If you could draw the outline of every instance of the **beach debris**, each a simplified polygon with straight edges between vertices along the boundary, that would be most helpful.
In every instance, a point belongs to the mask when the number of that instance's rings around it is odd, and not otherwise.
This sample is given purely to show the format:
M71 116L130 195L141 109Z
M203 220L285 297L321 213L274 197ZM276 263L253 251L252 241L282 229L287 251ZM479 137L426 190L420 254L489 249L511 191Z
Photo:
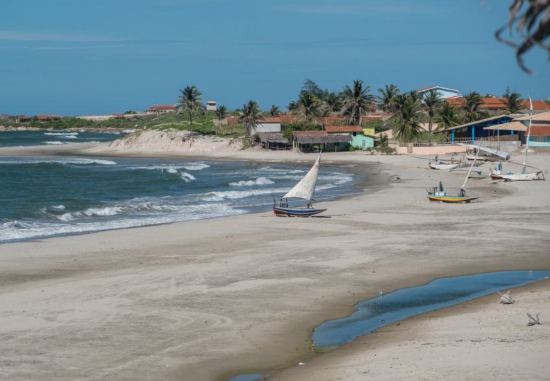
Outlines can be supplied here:
M540 312L535 315L535 317L534 317L529 313L527 311L527 316L528 316L530 320L527 324L529 326L537 325L541 325L539 317L540 313Z
M306 364L303 362L299 362L298 365L301 366Z
M515 302L511 296L510 294L511 290L510 290L504 294L500 292L497 293L500 295L500 303L503 304L512 304Z

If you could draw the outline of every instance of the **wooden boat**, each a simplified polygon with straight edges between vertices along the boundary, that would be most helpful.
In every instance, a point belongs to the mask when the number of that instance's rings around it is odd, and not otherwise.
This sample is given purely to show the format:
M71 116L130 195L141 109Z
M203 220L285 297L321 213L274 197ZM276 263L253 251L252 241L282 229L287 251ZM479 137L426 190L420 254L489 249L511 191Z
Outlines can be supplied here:
M473 200L480 198L475 196L468 196L464 188L461 188L458 195L447 195L444 189L441 181L439 187L435 187L431 189L428 189L428 199L433 202L456 203L469 203Z
M509 171L506 173L502 173L502 169L499 162L499 168L495 171L491 173L491 177L493 180L516 181L526 181L541 180L545 180L545 178L542 170L537 170L533 172L527 172L527 160L529 149L529 145L531 129L532 117L533 112L531 99L529 97L530 109L530 115L528 127L528 132L526 140L525 154L521 173L516 173Z
M477 180L484 179L488 178L489 176L482 173L482 171L475 171L477 172L472 172L468 177L468 178Z
M429 166L431 169L444 170L449 170L457 168L460 164L461 163L440 163L442 162L437 163L433 162L429 162Z
M315 190L320 164L321 155L320 154L313 166L305 176L288 192L282 197L278 205L274 199L273 211L276 216L297 217L307 217L319 214L327 210L328 209L322 209L314 208L312 204L313 196ZM295 198L302 199L307 201L307 207L289 207L288 200L290 198Z
M480 198L476 196L468 196L465 188L467 181L471 174L473 168L477 160L474 159L469 169L464 182L458 194L456 195L447 195L444 189L443 184L440 180L439 186L427 190L428 192L428 196L429 201L433 202L456 203L469 203L474 200ZM478 149L476 156L480 153Z

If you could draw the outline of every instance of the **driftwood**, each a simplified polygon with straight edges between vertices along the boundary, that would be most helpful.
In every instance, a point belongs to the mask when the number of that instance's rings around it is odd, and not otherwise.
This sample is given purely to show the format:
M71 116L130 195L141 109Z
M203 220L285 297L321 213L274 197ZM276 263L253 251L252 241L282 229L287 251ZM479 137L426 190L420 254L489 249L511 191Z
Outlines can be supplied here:
M500 303L503 304L512 304L515 302L511 296L510 294L511 290L509 290L509 291L503 294L503 293L498 292L501 298L500 299Z
M527 324L529 326L537 325L541 325L539 317L540 313L537 313L534 318L530 313L527 313L527 317L528 316L530 320Z

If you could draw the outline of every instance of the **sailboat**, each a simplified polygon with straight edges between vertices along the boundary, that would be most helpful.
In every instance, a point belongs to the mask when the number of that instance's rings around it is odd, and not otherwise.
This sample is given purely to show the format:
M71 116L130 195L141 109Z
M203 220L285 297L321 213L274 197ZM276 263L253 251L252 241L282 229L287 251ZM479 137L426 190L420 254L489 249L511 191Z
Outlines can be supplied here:
M508 172L504 174L500 172L502 172L501 167L496 171L491 173L491 178L495 180L497 179L501 179L505 181L524 181L541 180L545 180L542 170L538 170L534 172L526 172L527 164L527 159L529 148L530 136L533 111L531 98L529 98L530 110L530 115L529 119L528 132L526 141L525 154L521 173Z
M473 200L480 198L476 196L468 196L465 188L467 181L470 176L480 150L477 150L476 155L469 169L464 182L458 194L459 195L447 195L444 189L443 184L440 180L439 186L428 190L428 199L435 202L454 203L469 203Z
M320 164L321 155L320 154L313 166L303 178L288 192L282 197L278 205L274 200L273 210L275 215L280 216L285 216L290 217L294 216L307 217L322 213L328 209L322 209L314 208L312 204L313 196L315 190ZM307 207L289 207L288 202L288 198L295 198L302 199L307 201Z

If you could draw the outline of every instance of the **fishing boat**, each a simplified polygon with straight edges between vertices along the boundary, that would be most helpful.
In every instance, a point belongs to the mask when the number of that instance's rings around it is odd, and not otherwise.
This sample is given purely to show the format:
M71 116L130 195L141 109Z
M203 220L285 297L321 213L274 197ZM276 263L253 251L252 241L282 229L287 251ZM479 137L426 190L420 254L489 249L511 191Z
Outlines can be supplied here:
M463 162L455 161L452 157L450 161L448 160L439 159L437 154L432 162L431 160L428 164L431 169L442 170L451 170L459 167L462 163Z
M444 170L451 170L456 168L461 164L457 163L444 163L438 162L440 163L431 162L430 161L429 166L431 169Z
M320 162L321 156L320 154L313 166L303 178L288 192L281 198L278 205L274 199L273 209L275 216L298 217L310 217L321 213L327 210L315 208L312 203L320 167ZM307 201L307 206L303 207L289 207L288 198L295 198Z
M471 174L473 168L476 162L475 157L469 169L464 182L458 194L456 195L448 195L444 189L443 184L440 180L438 187L427 189L428 195L428 199L432 202L457 203L469 203L474 200L480 198L476 196L468 196L466 190L466 185L467 181ZM479 152L478 149L476 156Z
M533 113L532 102L529 97L530 111L529 123L528 125L525 152L523 164L521 173L516 173L509 171L503 174L501 166L495 171L491 173L491 177L493 180L516 181L526 181L541 180L545 180L544 175L542 170L537 170L533 172L527 172L527 160L529 149L529 145L531 129L532 117Z

